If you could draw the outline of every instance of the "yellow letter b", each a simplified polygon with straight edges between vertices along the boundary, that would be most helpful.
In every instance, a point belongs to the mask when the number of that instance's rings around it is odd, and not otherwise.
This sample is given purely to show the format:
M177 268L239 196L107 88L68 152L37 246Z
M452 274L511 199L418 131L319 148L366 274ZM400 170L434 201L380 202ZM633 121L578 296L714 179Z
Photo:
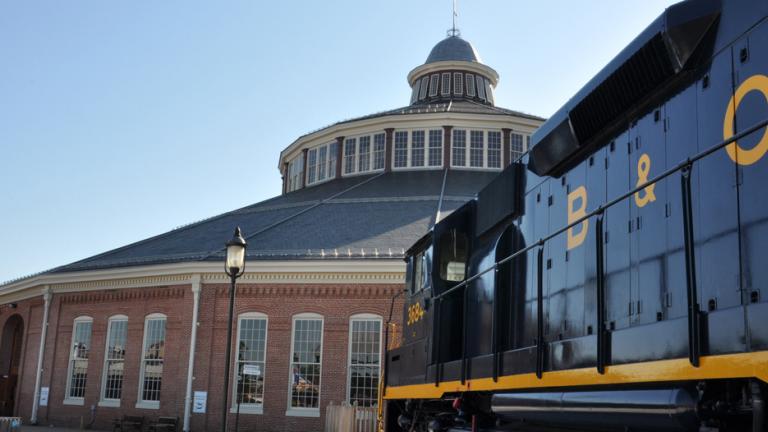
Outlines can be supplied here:
M568 223L569 225L586 214L587 199L587 191L584 186L580 186L572 192L568 194ZM582 244L588 232L589 219L581 222L580 232L574 234L574 229L578 227L572 227L567 230L567 249L569 250L579 246ZM575 202L579 199L579 204L578 208L575 208Z

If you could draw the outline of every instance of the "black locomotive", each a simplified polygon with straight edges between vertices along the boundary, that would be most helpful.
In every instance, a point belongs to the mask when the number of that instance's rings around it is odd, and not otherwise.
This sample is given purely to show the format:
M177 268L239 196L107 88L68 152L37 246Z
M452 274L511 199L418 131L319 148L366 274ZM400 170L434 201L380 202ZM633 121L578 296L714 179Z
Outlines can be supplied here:
M671 6L534 134L531 149L522 159L511 164L473 200L444 218L407 252L407 286L401 347L386 352L384 379L386 429L392 431L507 430L766 431L765 405L768 389L768 251L768 97L768 0L691 0Z

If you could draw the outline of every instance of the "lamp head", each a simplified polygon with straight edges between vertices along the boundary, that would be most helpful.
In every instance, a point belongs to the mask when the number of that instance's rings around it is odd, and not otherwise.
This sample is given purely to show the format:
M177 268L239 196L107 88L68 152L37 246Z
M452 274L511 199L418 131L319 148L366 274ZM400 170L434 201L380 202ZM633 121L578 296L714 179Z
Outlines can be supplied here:
M226 245L226 251L225 272L231 277L238 277L243 274L245 265L245 260L246 242L243 238L239 227L237 227L231 240Z

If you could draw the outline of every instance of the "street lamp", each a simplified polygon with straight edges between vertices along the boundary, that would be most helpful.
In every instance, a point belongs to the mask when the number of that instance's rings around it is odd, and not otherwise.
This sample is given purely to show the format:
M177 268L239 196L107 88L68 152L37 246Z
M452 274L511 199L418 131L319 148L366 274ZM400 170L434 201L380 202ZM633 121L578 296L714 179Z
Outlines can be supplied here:
M226 251L225 272L231 278L231 282L229 294L229 306L226 355L224 382L222 432L227 432L229 384L232 336L235 290L236 279L244 273L245 261L246 242L242 237L240 228L237 227L231 240L226 245Z

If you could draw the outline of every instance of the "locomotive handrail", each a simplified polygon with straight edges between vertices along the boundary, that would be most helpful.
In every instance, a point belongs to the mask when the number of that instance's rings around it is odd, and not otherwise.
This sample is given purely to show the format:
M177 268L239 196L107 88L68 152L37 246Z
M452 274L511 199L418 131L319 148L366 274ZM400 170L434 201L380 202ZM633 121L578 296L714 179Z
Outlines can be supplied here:
M670 168L642 184L609 201L567 225L546 236L541 238L536 242L496 262L491 266L482 270L447 290L433 297L433 299L440 299L460 289L464 288L470 283L484 275L496 269L500 266L537 247L542 247L546 242L589 219L597 215L603 214L605 210L656 183L687 167L722 148L763 128L768 126L768 118L737 134L681 162L676 166Z

